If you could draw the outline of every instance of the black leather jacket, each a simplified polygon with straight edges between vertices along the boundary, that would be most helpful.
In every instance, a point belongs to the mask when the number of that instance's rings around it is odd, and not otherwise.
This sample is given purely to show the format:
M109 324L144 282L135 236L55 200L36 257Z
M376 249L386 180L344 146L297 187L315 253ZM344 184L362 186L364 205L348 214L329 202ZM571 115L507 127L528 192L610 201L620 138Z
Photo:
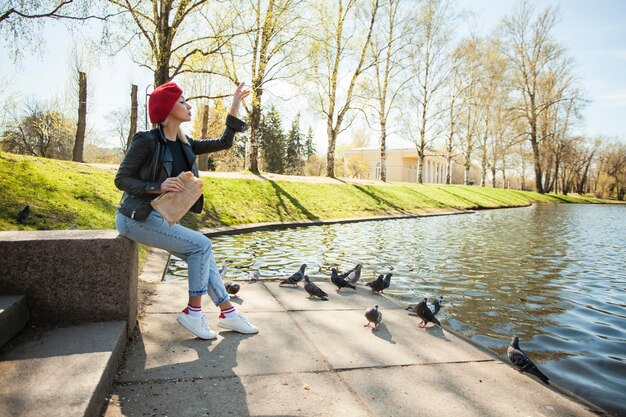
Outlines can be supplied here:
M150 203L159 194L151 194L146 191L158 190L162 182L171 176L173 159L161 127L158 127L149 131L138 132L133 138L124 158L119 167L115 179L115 186L124 192L117 209L123 214L138 221L144 221L152 210ZM226 127L219 139L194 140L187 137L189 144L183 144L183 150L192 172L197 178L199 175L196 160L196 155L219 151L230 148L233 143L235 133L245 130L246 126L245 122L229 114L226 119ZM191 207L190 212L201 213L203 205L203 195Z

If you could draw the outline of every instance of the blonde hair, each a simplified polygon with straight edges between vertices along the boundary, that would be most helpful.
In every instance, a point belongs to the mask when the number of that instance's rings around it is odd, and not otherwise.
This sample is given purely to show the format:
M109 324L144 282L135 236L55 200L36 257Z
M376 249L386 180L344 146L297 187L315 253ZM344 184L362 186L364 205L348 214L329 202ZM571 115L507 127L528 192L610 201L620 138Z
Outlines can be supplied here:
M182 130L179 125L177 132L177 137L181 142L185 144L189 144L189 143L186 136ZM169 116L170 118L169 114L168 117L162 122L158 124L161 128L166 127L169 122Z

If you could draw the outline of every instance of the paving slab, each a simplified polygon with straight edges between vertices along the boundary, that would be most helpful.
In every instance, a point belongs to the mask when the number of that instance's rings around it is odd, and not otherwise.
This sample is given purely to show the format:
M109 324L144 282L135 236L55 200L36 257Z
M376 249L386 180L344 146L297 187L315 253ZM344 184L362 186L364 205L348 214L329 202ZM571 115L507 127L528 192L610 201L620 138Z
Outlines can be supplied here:
M122 321L83 324L74 326L42 330L36 329L29 329L10 341L0 353L0 416L47 416L56 415L65 417L98 415L108 394L126 342L126 323Z
M279 282L266 282L265 284L268 289L285 308L290 311L311 310L363 310L377 304L383 309L402 309L402 307L382 295L373 293L368 287L357 286L357 290L347 289L342 289L340 293L336 293L336 287L328 280L314 281L316 285L326 292L329 296L329 301L323 301L316 298L309 299L307 294L303 287L304 283L300 283L298 287L288 286L279 286Z
M139 276L139 280L151 282L158 282L162 281L170 254L166 251L158 248L150 248L141 272Z
M438 415L472 417L531 416L553 417L551 416L596 416L596 414L583 405L568 398L519 373L504 363L495 360L495 362L422 365L395 368L351 370L339 373L355 393L376 416L411 417L418 415L431 416Z
M188 284L186 280L172 280L158 284L156 287L154 296L150 298L149 303L146 307L146 313L179 313L186 305L188 301ZM236 297L232 297L231 300L237 309L245 313L252 312L284 311L284 309L267 289L262 282L249 283L245 282L237 282L242 287ZM214 306L207 295L203 299L203 310L210 315L217 311L217 307Z
M321 371L330 369L311 343L306 340L286 312L266 312L262 313L248 313L246 318L259 327L259 333L255 335L243 335L215 327L217 316L209 317L210 326L218 332L218 338L214 340L206 340L198 339L177 323L175 314L149 314L140 325L139 333L127 349L127 359L118 376L118 381L122 382L185 378L264 374L287 372Z
M132 384L114 387L115 406L109 407L104 417L165 416L175 417L228 416L263 416L286 417L293 416L312 417L331 416L372 417L351 394L335 373L301 373L296 374L221 378L186 381L175 383L154 383L143 385Z
M376 332L363 326L367 322L362 311L349 311L323 312L313 311L291 312L292 316L304 332L309 335L313 343L326 358L335 369L380 366L469 361L489 361L493 358L450 333L435 326L424 328L418 328L419 319L410 315L404 310L382 310L383 321Z

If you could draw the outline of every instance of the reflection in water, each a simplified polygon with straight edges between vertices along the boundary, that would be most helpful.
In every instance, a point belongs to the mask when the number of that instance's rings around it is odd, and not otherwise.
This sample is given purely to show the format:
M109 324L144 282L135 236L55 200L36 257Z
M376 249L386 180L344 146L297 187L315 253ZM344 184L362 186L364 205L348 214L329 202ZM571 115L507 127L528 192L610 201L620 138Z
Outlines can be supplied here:
M250 269L259 268L263 277L285 277L297 270L301 263L307 263L309 277L321 279L330 277L330 267L337 266L344 271L358 262L364 264L361 281L368 282L380 273L393 271L394 275L388 293L403 303L414 303L421 297L444 296L441 321L469 337L475 342L504 356L511 334L519 335L522 347L553 381L608 409L626 414L626 407L622 400L626 383L626 207L612 206L549 204L525 208L488 211L467 215L395 220L302 228L212 238L218 263L227 258L232 259L227 278L245 277ZM186 276L185 262L173 260L169 275Z

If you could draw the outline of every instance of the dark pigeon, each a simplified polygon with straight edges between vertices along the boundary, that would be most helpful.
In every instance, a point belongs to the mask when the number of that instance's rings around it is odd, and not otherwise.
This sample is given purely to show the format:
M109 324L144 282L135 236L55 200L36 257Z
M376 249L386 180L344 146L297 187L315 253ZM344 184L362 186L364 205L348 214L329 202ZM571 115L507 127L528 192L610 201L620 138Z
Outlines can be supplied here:
M359 281L361 275L362 265L363 264L358 263L354 268L344 273L340 274L340 278L341 277L349 281L350 283L355 284Z
M427 304L427 298L425 298L417 304L415 308L416 313L418 317L422 319L418 327L425 327L430 321L437 325L441 327L441 324L430 309Z
M304 275L305 284L304 288L307 293L309 294L309 298L313 297L317 297L323 301L327 301L328 299L328 294L326 293L316 285L310 281L308 275Z
M237 297L237 295L235 295L239 292L240 288L240 285L232 282L229 282L225 284L225 287L228 293L229 294L235 296L233 297Z
M304 277L304 273L307 266L306 264L302 264L299 270L291 276L285 280L284 280L278 285L282 285L289 284L294 286L294 287L298 286L298 284Z
M389 288L392 275L393 275L392 273L389 273L384 277L383 281L383 285L384 283L383 289L385 289Z
M369 308L365 311L365 318L369 321L363 326L365 327L369 327L370 323L374 323L373 330L376 331L378 330L378 326L382 320L382 314L378 309L378 305L373 306L375 307Z
M432 311L435 316L437 315L441 308L441 303L443 302L443 298L441 297L440 297L434 301L432 305L433 306Z
M384 275L380 274L377 279L371 282L366 284L367 286L371 287L373 293L374 292L380 293L384 288Z
M443 301L443 297L439 297L439 298L435 300L432 304L432 311L435 316L437 315L441 308L441 305ZM413 305L408 305L405 309L413 313L416 313L416 310L417 304Z
M21 224L25 223L25 221L29 218L30 214L30 206L28 202L25 207L21 210L18 213L17 218L17 222Z
M526 372L535 376L545 383L549 385L549 378L544 374L537 367L521 349L519 346L519 338L515 335L507 349L508 356L511 363L517 367L518 372L522 373Z
M337 292L340 292L342 288L351 288L355 290L357 288L348 281L340 276L339 276L338 272L336 268L332 268L331 271L331 280L334 285L337 286Z

